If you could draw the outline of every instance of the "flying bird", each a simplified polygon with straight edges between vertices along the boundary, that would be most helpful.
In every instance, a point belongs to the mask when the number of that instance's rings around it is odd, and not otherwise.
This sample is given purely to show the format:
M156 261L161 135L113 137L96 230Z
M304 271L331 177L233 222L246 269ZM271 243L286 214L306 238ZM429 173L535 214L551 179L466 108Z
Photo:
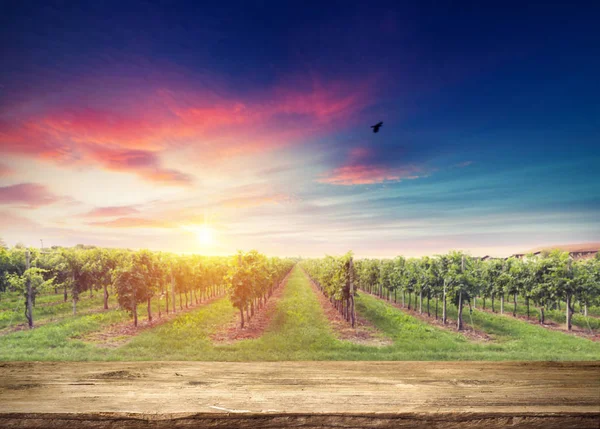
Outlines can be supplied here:
M370 127L373 128L373 132L376 133L377 133L383 124L383 122L380 122L376 124Z

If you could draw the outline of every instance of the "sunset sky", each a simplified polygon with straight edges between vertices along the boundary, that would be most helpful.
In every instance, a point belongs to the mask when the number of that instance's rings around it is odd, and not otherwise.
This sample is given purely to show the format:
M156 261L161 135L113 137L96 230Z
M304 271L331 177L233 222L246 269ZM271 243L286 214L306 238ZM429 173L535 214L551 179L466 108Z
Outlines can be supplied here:
M462 248L476 255L503 255L543 245L600 241L600 33L597 26L600 9L573 2L558 6L479 2L461 6L456 2L413 2L419 6L374 2L211 2L118 2L3 2L0 17L0 236L7 243L40 246L87 244L221 255L254 248L271 255L318 256L353 250L359 256L424 255ZM380 120L385 123L377 135L369 127Z

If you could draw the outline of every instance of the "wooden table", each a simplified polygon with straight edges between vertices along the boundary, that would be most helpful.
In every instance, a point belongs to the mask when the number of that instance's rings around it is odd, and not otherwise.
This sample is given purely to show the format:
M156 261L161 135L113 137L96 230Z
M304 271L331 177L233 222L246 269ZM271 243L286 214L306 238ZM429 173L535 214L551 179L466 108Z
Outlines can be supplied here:
M479 427L600 428L600 362L260 362L240 363L218 362L0 362L0 427L39 428L239 428L245 427L262 428L293 427L298 428L361 428L365 427L470 428Z

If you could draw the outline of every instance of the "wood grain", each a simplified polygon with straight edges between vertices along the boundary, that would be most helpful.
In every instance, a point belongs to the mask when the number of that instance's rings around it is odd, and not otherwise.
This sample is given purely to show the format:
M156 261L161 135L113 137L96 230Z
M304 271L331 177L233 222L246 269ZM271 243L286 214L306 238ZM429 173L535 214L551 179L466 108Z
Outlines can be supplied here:
M310 428L315 427L429 427L549 427L600 428L600 362L257 362L251 363L209 362L11 362L0 364L0 427L40 428L96 427L156 428L169 427L254 427L259 428L292 427Z

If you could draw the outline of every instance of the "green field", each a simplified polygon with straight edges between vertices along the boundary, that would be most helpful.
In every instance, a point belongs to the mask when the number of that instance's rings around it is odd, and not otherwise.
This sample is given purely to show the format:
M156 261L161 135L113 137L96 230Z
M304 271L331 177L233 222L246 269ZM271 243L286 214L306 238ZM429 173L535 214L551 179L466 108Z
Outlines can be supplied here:
M52 306L56 313L43 315L40 311L43 307L36 309L41 325L35 329L9 333L0 336L0 360L195 360L218 361L339 360L596 360L600 358L600 343L547 329L505 316L475 310L470 318L467 311L465 322L490 335L492 342L474 342L459 334L428 324L377 298L360 293L356 302L358 314L371 322L384 335L393 340L393 344L380 347L360 345L336 339L315 295L302 271L296 268L291 275L268 328L260 338L226 345L214 345L209 336L237 316L237 311L225 297L183 314L164 324L144 331L121 346L107 348L83 339L88 334L99 331L114 323L128 320L128 314L114 308L101 312L101 297L82 299L79 305L80 314L70 315L68 303ZM6 319L5 314L12 315L7 305L0 314L0 321ZM453 316L454 307L449 306L449 317ZM142 310L139 317L145 318Z
M599 311L597 307L591 307L588 311L588 317L586 317L578 310L573 314L572 325L588 331L592 330L595 332L600 330L600 318L597 316ZM565 303L561 303L561 309L545 309L545 322L549 321L564 325L566 321L566 310ZM527 317L527 309L524 298L519 297L517 304L517 315ZM531 304L529 316L531 320L539 320L539 311ZM508 315L512 315L513 309L513 302L508 300L505 304L504 313ZM491 301L488 299L486 303L486 308L491 310ZM499 312L500 306L498 300L495 305L496 312ZM478 302L479 306L482 303Z

